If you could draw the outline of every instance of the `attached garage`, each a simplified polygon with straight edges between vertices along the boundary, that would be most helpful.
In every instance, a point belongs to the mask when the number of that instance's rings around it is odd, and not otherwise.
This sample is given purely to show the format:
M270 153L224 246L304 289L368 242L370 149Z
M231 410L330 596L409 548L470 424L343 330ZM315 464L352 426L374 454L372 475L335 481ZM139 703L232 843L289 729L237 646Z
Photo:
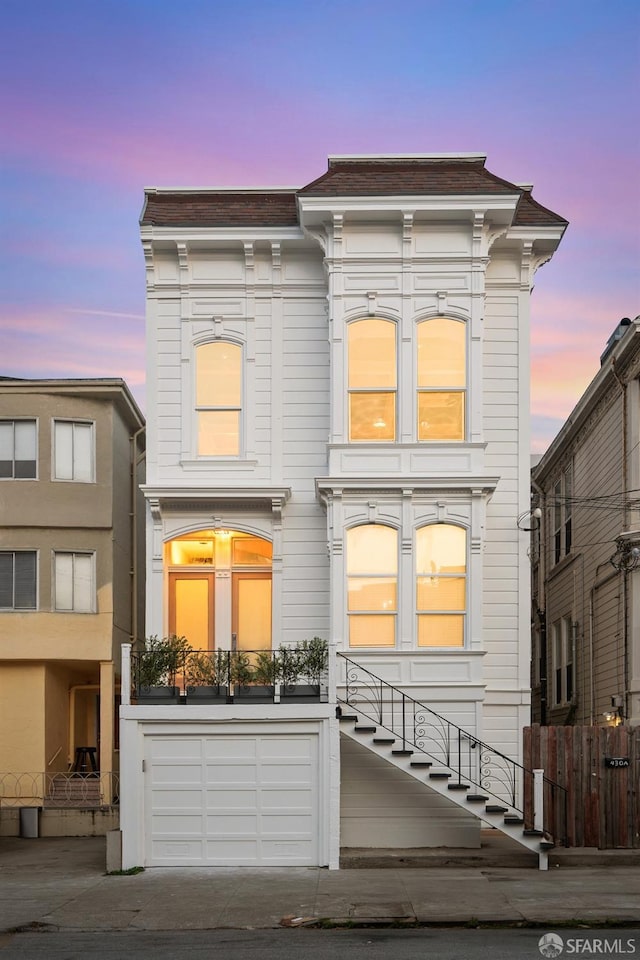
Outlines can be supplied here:
M318 736L300 734L259 736L222 734L202 737L156 736L146 738L145 777L145 806L148 812L146 859L147 865L261 865L276 866L317 864L318 810Z
M122 708L136 717L122 717L122 734L128 743L127 764L122 768L121 821L123 836L123 866L302 866L337 865L338 831L330 828L332 819L338 824L339 772L336 750L329 748L330 741L337 740L336 720L328 715L327 705L306 705L324 716L276 722L268 716L259 722L236 719L182 723L173 718L185 714L185 708ZM142 710L154 710L155 718L142 719ZM168 711L165 724L157 716L159 709Z

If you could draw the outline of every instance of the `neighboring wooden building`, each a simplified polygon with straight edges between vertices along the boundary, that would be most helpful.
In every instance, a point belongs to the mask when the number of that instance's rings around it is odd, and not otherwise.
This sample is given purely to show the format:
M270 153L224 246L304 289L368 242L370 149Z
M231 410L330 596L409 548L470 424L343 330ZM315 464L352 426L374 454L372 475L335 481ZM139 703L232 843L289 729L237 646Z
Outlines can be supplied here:
M144 478L144 419L125 383L119 379L0 379L0 797L4 805L65 799L53 793L74 792L63 776L78 763L78 772L99 770L103 790L92 792L92 802L112 803L110 774L118 769L116 698L119 694L121 644L144 636L143 578L144 574L144 502L138 486Z
M370 684L390 698L386 682L464 728L463 750L488 740L509 758L521 759L521 730L529 720L530 585L527 535L518 530L517 518L529 505L529 299L535 270L553 256L567 223L535 201L530 190L490 174L481 155L330 157L327 173L301 189L148 189L140 225L147 275L149 439L146 495L148 506L147 622L149 634L185 633L194 647L220 650L277 648L319 635L333 644L328 702L313 705L125 706L122 712L127 757L123 803L124 864L336 864L340 847L412 847L478 844L481 812L446 788L447 771L417 783L405 750L391 751L391 737L364 744L343 727L340 748L335 705ZM447 762L451 728L436 720ZM420 710L412 719L411 737L421 738ZM274 775L283 786L277 795L268 791Z
M533 506L542 509L540 524L533 522L532 558L533 572L532 720L544 724L640 723L640 469L640 318L623 320L614 331L601 358L601 368L538 465L533 470Z

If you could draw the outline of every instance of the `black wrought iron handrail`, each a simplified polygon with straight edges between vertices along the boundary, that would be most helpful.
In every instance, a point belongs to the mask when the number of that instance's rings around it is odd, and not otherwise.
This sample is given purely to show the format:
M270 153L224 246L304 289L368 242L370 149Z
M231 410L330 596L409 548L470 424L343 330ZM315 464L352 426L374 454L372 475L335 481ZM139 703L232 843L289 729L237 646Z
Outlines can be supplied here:
M431 761L444 767L456 776L458 786L469 785L488 795L500 804L522 817L526 828L533 828L533 804L525 801L525 777L531 778L529 786L533 786L534 772L380 677L339 651L338 655L345 663L345 697L340 696L340 679L338 679L338 703L357 709L362 716L388 731L401 741L403 750L413 747ZM545 833L560 833L562 842L566 844L567 789L544 775L545 805Z

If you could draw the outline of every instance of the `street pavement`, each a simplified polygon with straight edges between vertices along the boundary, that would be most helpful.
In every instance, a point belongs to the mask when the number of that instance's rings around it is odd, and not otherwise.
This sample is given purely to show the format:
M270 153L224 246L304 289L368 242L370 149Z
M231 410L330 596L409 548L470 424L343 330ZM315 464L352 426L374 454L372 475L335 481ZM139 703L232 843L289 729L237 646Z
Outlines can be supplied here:
M237 929L266 929L320 922L355 926L392 924L465 925L486 924L518 925L607 924L640 928L640 851L560 851L551 854L549 872L537 871L535 858L525 867L510 851L492 850L490 843L484 856L449 851L427 854L420 860L413 855L369 859L364 851L354 853L345 862L360 864L336 871L311 867L275 868L149 868L135 875L105 875L105 838L0 838L0 931L147 931Z

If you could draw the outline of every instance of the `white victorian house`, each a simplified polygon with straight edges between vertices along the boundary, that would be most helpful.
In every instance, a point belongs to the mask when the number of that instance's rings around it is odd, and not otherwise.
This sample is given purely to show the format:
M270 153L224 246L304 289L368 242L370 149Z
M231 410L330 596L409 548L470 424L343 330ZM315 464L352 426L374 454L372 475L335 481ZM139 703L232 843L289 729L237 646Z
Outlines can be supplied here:
M123 865L337 865L341 847L406 848L479 845L479 825L492 823L537 850L552 843L523 799L534 780L521 764L521 728L529 721L530 601L529 540L516 521L529 507L529 302L535 270L553 255L567 222L534 200L529 186L515 185L488 172L483 155L331 157L327 172L303 188L147 189L141 224L148 290L147 633L180 636L226 669L223 703L191 700L186 664L172 678L178 702L144 704L134 668L132 696L122 691L122 795ZM287 698L274 671L267 696L247 702L240 697L238 662L254 667L318 636L329 642L329 664L317 703ZM538 789L555 803L552 784Z

